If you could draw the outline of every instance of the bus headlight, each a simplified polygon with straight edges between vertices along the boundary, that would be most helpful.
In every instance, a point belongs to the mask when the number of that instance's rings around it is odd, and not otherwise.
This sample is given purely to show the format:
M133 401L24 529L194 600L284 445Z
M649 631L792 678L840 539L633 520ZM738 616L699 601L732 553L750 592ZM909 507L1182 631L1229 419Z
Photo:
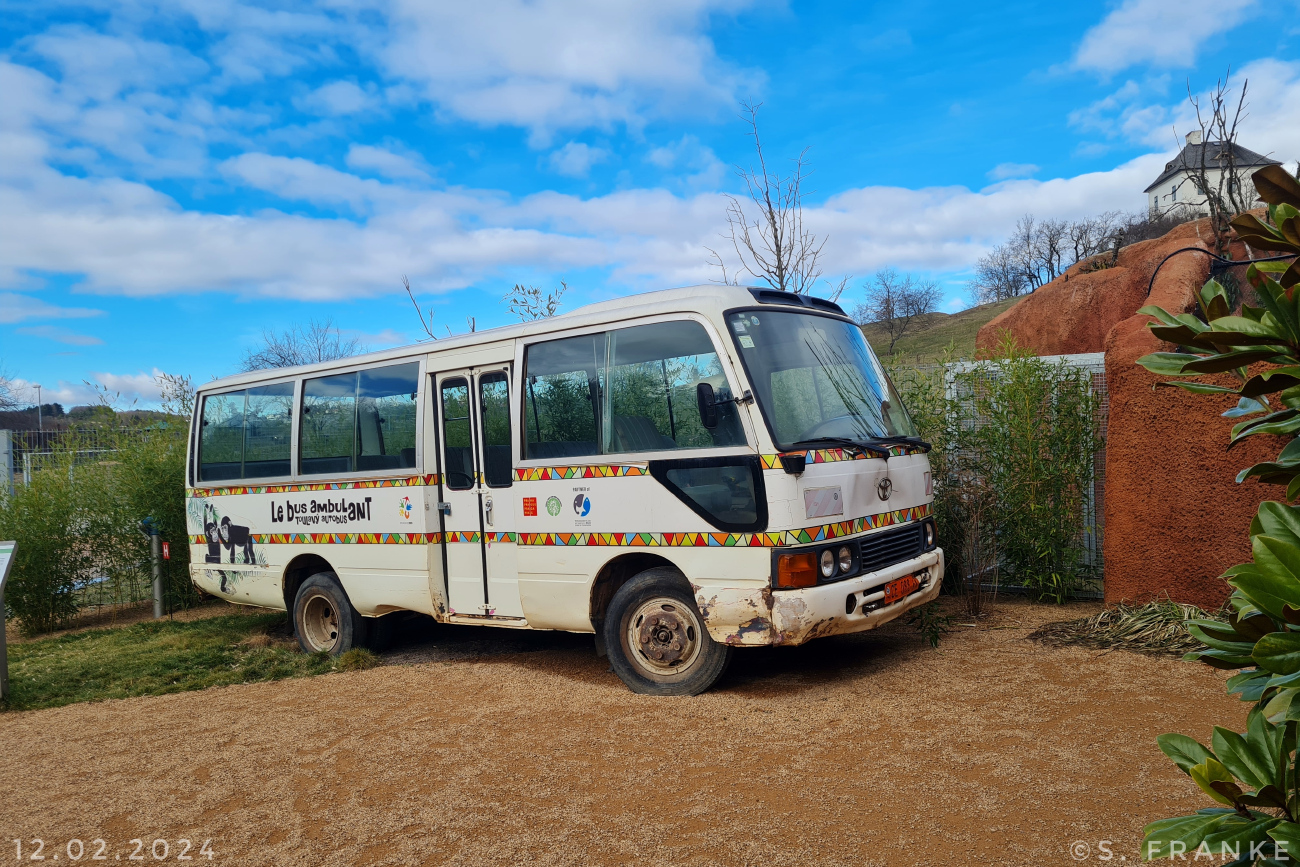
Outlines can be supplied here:
M845 575L851 571L853 562L851 549L847 546L843 546L838 549L837 555L838 563L838 567L840 574Z
M834 576L836 569L836 558L834 552L829 548L823 550L820 555L820 570L822 577L828 579Z
M935 524L931 521L924 522L925 546L927 550L933 548L935 545Z

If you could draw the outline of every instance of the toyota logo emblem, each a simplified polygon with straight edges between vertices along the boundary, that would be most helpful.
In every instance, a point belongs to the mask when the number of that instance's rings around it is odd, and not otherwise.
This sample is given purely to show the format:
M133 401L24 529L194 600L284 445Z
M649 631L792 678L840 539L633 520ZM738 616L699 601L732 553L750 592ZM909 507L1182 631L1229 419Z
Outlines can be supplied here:
M878 494L881 500L888 500L892 493L892 482L890 478L886 477L879 482L878 487Z

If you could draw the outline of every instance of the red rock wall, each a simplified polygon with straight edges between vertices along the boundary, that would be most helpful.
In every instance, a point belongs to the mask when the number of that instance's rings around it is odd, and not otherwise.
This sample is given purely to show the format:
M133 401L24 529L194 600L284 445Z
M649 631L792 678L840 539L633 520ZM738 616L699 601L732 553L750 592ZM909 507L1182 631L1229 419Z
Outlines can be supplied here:
M1232 397L1192 395L1175 388L1152 389L1159 379L1134 363L1145 354L1173 349L1154 338L1146 326L1152 319L1135 311L1149 302L1176 313L1192 310L1197 292L1209 275L1209 257L1189 253L1178 256L1163 265L1148 300L1145 293L1153 270L1166 255L1184 246L1199 246L1195 223L1178 227L1163 238L1124 248L1117 268L1055 280L986 325L979 333L977 346L990 350L1005 332L1044 355L1105 351L1110 404L1106 452L1103 547L1106 602L1145 602L1166 592L1172 599L1214 609L1226 599L1230 587L1219 577L1226 568L1251 558L1247 529L1260 501L1280 497L1282 488L1234 481L1240 469L1275 455L1282 443L1274 438L1254 438L1228 452L1226 446L1232 422L1219 414L1237 403Z

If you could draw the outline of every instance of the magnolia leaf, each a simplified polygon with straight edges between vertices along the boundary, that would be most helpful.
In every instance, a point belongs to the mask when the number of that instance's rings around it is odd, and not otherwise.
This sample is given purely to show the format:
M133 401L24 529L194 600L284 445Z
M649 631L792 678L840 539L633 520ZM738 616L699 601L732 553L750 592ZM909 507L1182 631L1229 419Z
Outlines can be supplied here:
M1239 394L1239 389L1237 389L1197 382L1165 382L1157 383L1157 387L1177 387L1192 393L1201 394Z
M1247 657L1252 656L1256 642L1246 642L1234 640L1227 640L1221 637L1222 633L1217 630L1207 629L1195 621L1184 624L1187 630L1192 635L1212 649L1221 650ZM1235 637L1235 632L1231 634Z
M1300 183L1279 165L1271 165L1262 168L1252 174L1252 179L1259 198L1270 205L1289 205L1300 208Z
M1296 500L1300 495L1300 475L1289 483L1285 494L1285 498L1288 502Z
M1300 672L1300 633L1276 632L1265 636L1257 642L1251 655L1261 668L1279 674L1289 675Z
M1206 759L1214 758L1214 754L1206 747L1190 737L1179 733L1168 733L1157 736L1156 741L1161 751L1173 761L1184 773L1188 773L1191 767L1203 763Z
M1280 232L1260 220L1256 216L1249 214L1241 214L1231 220L1230 224L1237 235L1238 239L1257 247L1268 250L1279 249L1285 249L1286 242ZM1273 244L1281 245L1277 247L1270 246Z
M1240 483L1250 478L1257 478L1261 483L1287 485L1300 474L1300 462L1285 464L1269 462L1254 465L1239 472L1235 480Z
M1300 280L1300 258L1291 264L1281 276L1277 282L1283 287L1288 290L1295 286Z
M1193 357L1182 366L1182 375L1219 373L1247 366L1254 363L1268 361L1278 357L1287 358L1276 347L1233 351L1203 358ZM1168 353L1168 355L1179 355L1176 353Z
M1257 790L1272 784L1277 779L1276 758L1269 759L1268 750L1270 744L1251 742L1238 733L1225 728L1215 726L1212 745L1216 757L1238 780Z
M1261 373L1251 377L1240 390L1240 394L1251 397L1257 397L1263 394L1278 392L1300 384L1300 367L1292 365L1261 372Z
M1256 851L1263 850L1270 853L1277 844L1267 845L1272 842L1267 834L1284 820L1265 815L1248 818L1237 815L1227 818L1212 832L1206 834L1197 848L1206 847L1200 851L1210 851L1212 861L1227 851L1248 853L1252 844L1257 847ZM1285 798L1278 790L1270 788L1277 794L1259 806L1277 806L1276 799L1280 798L1282 802L1281 807L1286 808ZM1242 803L1250 803L1250 798L1241 798ZM1253 858L1246 863L1253 862Z
M1264 692L1270 685L1273 678L1278 676L1256 669L1250 669L1228 678L1226 683L1228 695L1238 694L1242 701L1257 702L1261 699Z
M1283 608L1287 605L1300 608L1300 582L1286 574L1279 575L1268 573L1256 563L1251 564L1241 564L1228 570L1229 583L1240 591L1260 610L1274 617L1279 621L1283 620Z
M1189 363L1215 356L1203 356L1186 353L1157 352L1139 358L1136 363L1151 372L1161 376L1195 375L1192 373L1184 373L1184 367Z
M1268 410L1270 406L1260 400L1253 398L1241 398L1238 402L1237 406L1222 413L1222 417L1229 418L1239 418L1264 412Z
M1199 300L1201 308L1207 320L1211 322L1230 314L1231 310L1226 291L1218 281L1212 278L1204 284L1199 293Z
M1289 718L1296 698L1300 693L1300 688L1286 688L1278 691L1262 708L1262 712L1268 722L1275 725L1281 724Z
M1191 324L1182 322L1174 315L1157 305L1148 305L1139 309L1136 313L1152 316L1161 323L1168 326L1176 326L1182 324ZM1198 321L1202 328L1207 327Z
M1143 860L1170 858L1194 851L1208 834L1215 832L1233 817L1239 815L1233 810L1216 809L1201 811L1194 815L1165 819L1145 825L1141 854Z

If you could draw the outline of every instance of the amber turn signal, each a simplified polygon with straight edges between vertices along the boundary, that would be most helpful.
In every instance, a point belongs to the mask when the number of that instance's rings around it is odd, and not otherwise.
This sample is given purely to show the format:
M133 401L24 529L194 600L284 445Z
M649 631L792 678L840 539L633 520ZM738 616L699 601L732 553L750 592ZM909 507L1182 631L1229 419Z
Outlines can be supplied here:
M798 588L815 586L818 582L818 569L816 557L813 553L778 555L777 566L776 587L781 588Z

